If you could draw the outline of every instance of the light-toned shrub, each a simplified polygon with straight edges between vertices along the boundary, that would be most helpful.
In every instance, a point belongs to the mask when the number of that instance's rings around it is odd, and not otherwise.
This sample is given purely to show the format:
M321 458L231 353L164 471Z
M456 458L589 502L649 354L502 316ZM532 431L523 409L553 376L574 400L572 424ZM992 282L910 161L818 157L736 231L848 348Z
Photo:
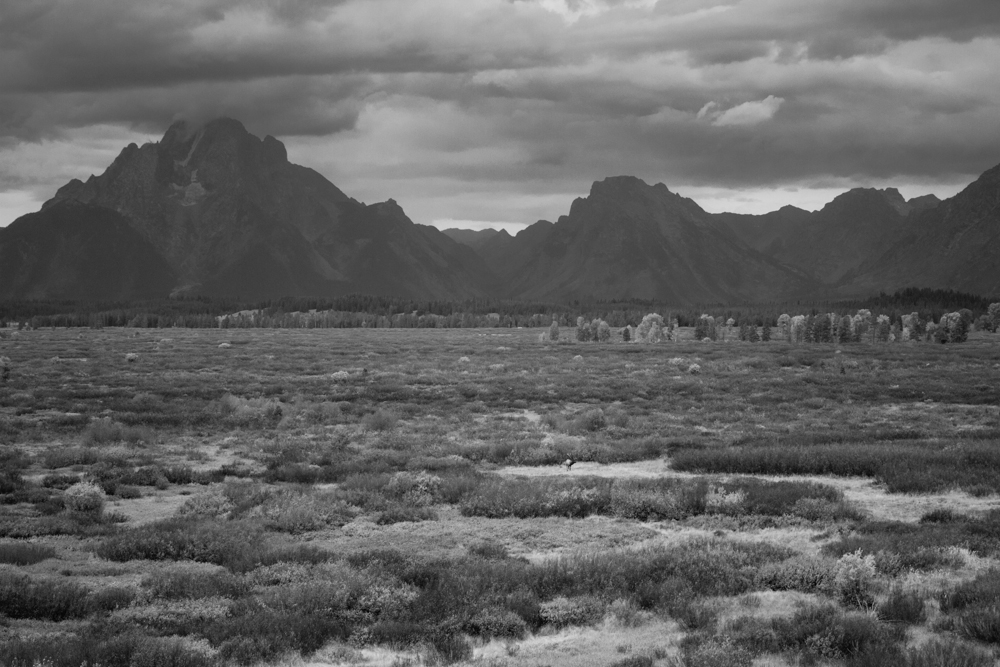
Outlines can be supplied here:
M394 473L384 488L385 493L410 505L423 506L433 504L440 494L441 490L441 478L425 471L414 472L408 471Z
M357 602L358 609L379 618L393 618L399 615L419 597L419 590L412 585L401 583L387 583L383 582L368 586Z
M834 578L834 588L838 596L843 603L863 609L872 609L874 604L876 590L876 557L871 554L865 555L859 550L855 552L845 554L838 560Z
M757 571L756 585L774 590L793 590L811 593L833 593L835 589L834 581L839 561L828 557L796 556L780 562L766 564Z
M125 356L125 360L130 363L135 362L139 359L139 355L136 353L127 353Z
M177 514L183 516L198 516L220 518L227 518L236 506L220 487L213 487L210 491L189 497L177 511Z
M339 527L353 520L355 512L348 504L327 492L319 492L308 489L304 491L290 489L274 494L250 512L250 516L259 516L263 518L266 526L274 530L295 534L323 529L329 526Z
M603 603L597 598L589 596L584 596L569 598L561 596L540 605L540 616L543 621L558 628L574 625L585 625L596 622L602 618L604 613Z
M96 484L86 481L75 483L63 492L64 503L69 510L82 514L100 515L103 511L106 497L104 490Z
M282 417L282 406L277 400L263 398L253 398L249 399L235 396L227 393L220 399L218 404L221 414L237 424L244 425L253 425L271 422L277 422Z

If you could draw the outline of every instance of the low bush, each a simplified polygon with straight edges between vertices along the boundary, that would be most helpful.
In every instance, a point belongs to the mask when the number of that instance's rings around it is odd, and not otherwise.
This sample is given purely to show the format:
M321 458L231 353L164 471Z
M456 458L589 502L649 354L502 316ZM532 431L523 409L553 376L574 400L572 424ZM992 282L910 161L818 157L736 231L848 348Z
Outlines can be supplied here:
M281 420L283 412L281 403L273 399L265 398L243 398L227 393L222 396L216 405L217 412L222 415L225 421L233 426L254 427L264 427L275 426Z
M64 490L75 484L81 480L79 475L73 474L50 474L44 476L42 480L42 486L46 488L51 488L60 490Z
M380 513L375 522L379 525L388 525L405 522L436 521L438 517L436 512L429 508L425 507L417 507L403 504L393 503L387 509Z
M584 596L569 598L561 596L540 605L540 614L543 621L557 628L561 628L573 625L588 625L598 621L604 616L604 605L601 600L590 596Z
M995 660L991 654L975 646L953 639L933 639L917 647L909 650L897 664L885 663L887 667L932 667L993 667Z
M227 572L210 572L166 569L156 571L143 579L142 586L152 598L172 600L177 599L197 599L211 597L240 597L248 592L247 586L242 579Z
M493 639L520 640L526 635L528 627L526 622L516 613L501 607L489 607L478 612L464 624L463 630L470 635L478 636L487 641ZM542 610L542 615L545 619L544 604Z
M689 642L684 648L683 655L685 667L750 667L753 661L753 656L745 649L719 638L713 638L706 641Z
M146 427L126 425L108 418L101 418L94 421L84 430L83 443L88 446L92 446L123 442L131 444L150 444L155 442L155 435L152 430Z
M211 667L215 662L212 657L185 644L183 640L175 638L149 638L138 643L129 663L129 667Z
M514 517L523 518L553 516L576 517L607 513L610 505L612 483L608 480L588 479L579 481L510 479L484 481L476 490L465 497L460 506L462 514L466 516L483 516L493 518Z
M793 590L811 593L832 593L834 589L834 581L837 570L837 560L830 558L803 556L795 556L784 561L763 565L757 574L756 585L774 590Z
M904 443L896 441L850 443L846 442L820 442L813 443L797 441L777 444L747 443L740 446L678 449L672 453L672 465L675 469L694 472L736 474L823 474L873 477L885 483L890 492L917 493L941 491L956 487L971 491L1000 490L1000 451L990 442L963 442L943 450L936 442L915 440ZM884 434L885 439L909 434ZM858 440L864 441L872 438L861 433Z
M644 655L634 655L616 661L610 664L609 667L654 667L655 662L652 656Z
M137 597L135 589L128 587L118 586L106 587L91 593L89 600L89 605L93 610L103 612L110 612L130 606Z
M206 634L213 645L217 646L220 656L241 665L247 665L272 661L285 652L296 651L306 656L310 655L331 639L346 640L350 634L350 626L319 614L313 614L296 611L280 611L264 607L257 603L248 602L235 604L228 615L207 629Z
M989 515L981 519L970 519L958 522L913 524L900 522L867 522L858 526L854 534L847 535L825 546L823 550L827 555L837 556L858 551L875 556L880 572L894 576L905 569L924 570L960 566L963 562L961 555L955 551L955 547L965 547L974 553L984 556L989 556L1000 552L1000 516Z
M25 542L6 542L0 544L0 563L16 565L32 565L50 558L55 557L56 553L53 547Z
M939 598L942 611L948 612L974 606L987 606L1000 605L1000 570L993 569L980 574L974 579L942 593Z
M319 530L330 526L339 527L351 521L356 512L334 493L325 491L319 492L307 487L295 489L284 489L267 497L263 502L248 512L247 516L262 518L266 527L277 531L297 534L304 532Z
M57 635L28 639L17 639L0 643L0 663L8 667L80 667L84 665L99 665L103 667L132 667L132 659L140 643L147 639L133 633L104 638L85 636ZM187 663L181 662L174 667L187 667ZM192 664L192 667L201 667L201 665Z
M925 619L925 606L923 597L915 591L907 591L897 586L891 590L886 601L878 606L878 617L884 621L912 624L921 624Z
M91 465L97 463L100 458L97 450L84 447L68 447L64 448L48 448L42 455L42 463L48 469L57 469L77 465Z
M365 429L371 431L388 431L395 428L399 418L395 413L390 410L380 408L374 412L369 414L362 418L362 423Z
M165 520L124 531L105 540L97 549L98 555L109 560L124 561L139 559L160 560L191 560L221 565L234 572L247 572L257 567L283 561L292 562L319 563L329 559L331 555L314 547L304 546L270 546L258 525L241 521L225 521L178 518Z
M0 571L0 613L10 618L58 621L86 616L90 610L87 589L71 582L55 581L36 581L26 576Z
M814 658L838 659L857 658L866 654L883 655L887 653L895 653L899 642L905 635L905 627L882 624L871 616L860 612L845 612L832 605L814 605L799 610L790 618L778 618L770 621L774 645L765 648L768 652L791 650L799 651Z
M98 516L103 512L106 494L101 487L91 482L79 482L66 489L63 493L63 500L67 509L76 513Z

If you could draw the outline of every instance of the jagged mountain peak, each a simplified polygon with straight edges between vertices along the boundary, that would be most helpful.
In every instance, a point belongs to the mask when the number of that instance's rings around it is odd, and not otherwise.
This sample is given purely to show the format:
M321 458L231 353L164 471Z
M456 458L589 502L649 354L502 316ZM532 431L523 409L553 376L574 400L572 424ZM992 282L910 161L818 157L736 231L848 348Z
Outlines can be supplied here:
M77 202L117 212L132 230L164 259L177 281L176 289L236 296L322 295L350 291L441 298L465 298L483 295L492 275L478 266L470 249L458 247L438 230L415 225L393 199L369 206L350 198L316 171L288 162L285 146L273 136L257 137L233 118L216 118L205 123L173 122L159 142L126 146L104 173L85 182L75 179L61 188L44 208Z

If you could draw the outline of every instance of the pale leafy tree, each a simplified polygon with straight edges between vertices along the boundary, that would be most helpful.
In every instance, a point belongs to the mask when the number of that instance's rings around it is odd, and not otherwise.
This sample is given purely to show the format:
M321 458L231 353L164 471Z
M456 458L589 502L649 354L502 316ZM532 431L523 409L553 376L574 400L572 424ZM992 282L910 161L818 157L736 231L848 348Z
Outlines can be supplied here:
M717 340L717 335L718 321L712 316L706 316L706 333L707 337L714 341Z
M583 342L589 341L591 336L591 329L584 317L580 316L577 319L577 326L576 337L578 341Z
M899 340L902 342L908 342L916 339L915 330L916 332L916 322L919 321L919 317L918 313L912 313L910 314L905 314L901 316L901 330L899 336Z
M992 332L996 332L1000 326L1000 302L996 303L991 303L988 308L987 314L989 329Z
M777 321L780 337L789 342L791 342L791 325L790 327L791 317L787 314L781 314Z
M655 313L650 313L645 316L636 329L634 339L637 342L645 343L654 342L660 342L662 336L663 326L663 317Z
M954 343L966 341L968 332L968 320L962 313L958 312L944 314L939 322L938 331L938 338L943 342Z
M550 341L559 341L559 327L557 319L554 317L551 324L549 328L548 336Z
M874 335L876 342L889 342L889 338L891 330L890 318L886 315L883 314L878 316L875 323Z
M802 315L797 315L790 318L788 327L789 333L789 341L795 343L804 341L806 328L806 316Z
M935 342L939 342L937 336L939 328L939 325L932 321L928 321L925 327L925 335L928 342L934 341Z
M875 334L872 330L872 314L870 310L861 308L853 318L853 339L857 341L861 340L870 333Z
M611 337L611 329L607 322L598 319L597 338L598 342L608 342Z

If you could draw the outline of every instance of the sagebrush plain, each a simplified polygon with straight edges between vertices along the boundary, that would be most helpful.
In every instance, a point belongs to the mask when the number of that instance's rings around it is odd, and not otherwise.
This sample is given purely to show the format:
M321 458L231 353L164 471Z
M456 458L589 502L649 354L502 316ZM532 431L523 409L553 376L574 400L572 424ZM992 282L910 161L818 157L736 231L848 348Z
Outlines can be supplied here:
M994 665L1000 629L1000 335L976 331L966 343L820 344L694 342L622 343L542 342L537 329L235 330L45 329L2 333L0 355L10 359L0 395L0 664L133 666L241 664L719 666L775 665Z

